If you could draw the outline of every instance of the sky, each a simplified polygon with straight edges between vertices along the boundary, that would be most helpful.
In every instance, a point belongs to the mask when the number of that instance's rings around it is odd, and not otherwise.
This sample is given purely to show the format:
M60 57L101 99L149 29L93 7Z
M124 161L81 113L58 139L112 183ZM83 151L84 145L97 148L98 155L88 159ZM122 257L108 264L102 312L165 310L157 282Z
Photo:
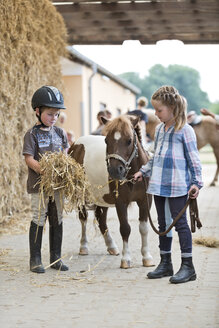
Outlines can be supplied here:
M166 67L174 64L191 67L197 70L200 74L200 88L207 93L211 102L219 101L219 45L185 45L180 41L173 41L160 41L155 45L142 45L137 41L126 41L121 45L74 45L74 48L84 55L111 72L116 75L127 72L139 72L141 77L147 76L150 68L156 64L160 64Z

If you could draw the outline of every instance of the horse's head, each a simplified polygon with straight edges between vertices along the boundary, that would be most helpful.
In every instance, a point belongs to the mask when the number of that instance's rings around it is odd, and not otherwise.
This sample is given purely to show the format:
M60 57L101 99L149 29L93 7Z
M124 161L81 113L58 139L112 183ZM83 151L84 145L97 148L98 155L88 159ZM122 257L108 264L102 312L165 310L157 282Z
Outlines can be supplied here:
M104 124L106 124L104 130L106 146L106 155L107 167L109 175L112 179L118 180L122 180L126 178L129 171L131 167L131 163L134 158L138 156L137 137L135 130L135 128L138 123L139 119L137 118L130 117L126 115L123 115L111 121L105 120L107 119L102 119Z

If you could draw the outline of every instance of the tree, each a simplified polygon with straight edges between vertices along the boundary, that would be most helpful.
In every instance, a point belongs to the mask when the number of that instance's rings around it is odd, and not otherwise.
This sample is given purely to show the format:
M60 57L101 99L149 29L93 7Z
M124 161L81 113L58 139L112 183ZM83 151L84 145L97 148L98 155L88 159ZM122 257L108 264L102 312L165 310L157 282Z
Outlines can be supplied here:
M219 113L219 102L214 102L216 103L212 103L209 108L211 111L218 115Z
M193 110L197 111L199 114L201 107L209 107L210 103L207 93L202 91L200 87L200 76L199 72L192 68L184 66L178 65L170 65L167 67L157 64L152 67L149 71L149 76L145 76L142 80L138 73L131 72L122 74L119 76L126 79L130 82L134 84L142 90L141 95L147 97L149 101L152 95L160 86L165 85L172 85L176 87L183 96L187 99L188 105L188 111Z

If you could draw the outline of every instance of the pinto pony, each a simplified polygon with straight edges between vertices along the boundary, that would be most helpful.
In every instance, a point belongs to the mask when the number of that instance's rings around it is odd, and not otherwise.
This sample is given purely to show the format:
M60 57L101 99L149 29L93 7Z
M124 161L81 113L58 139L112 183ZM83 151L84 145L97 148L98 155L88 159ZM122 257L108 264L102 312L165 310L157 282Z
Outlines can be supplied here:
M146 154L141 144L141 140L140 127L138 122L138 118L125 115L110 121L103 119L104 124L106 124L104 131L106 137L98 136L94 136L82 137L78 139L75 150L72 146L69 151L77 161L77 152L81 157L80 162L83 163L88 179L94 188L102 178L100 185L107 186L107 190L102 190L102 195L100 195L100 188L95 207L95 213L103 236L109 232L106 225L106 215L108 206L115 206L118 216L120 224L120 231L123 241L123 246L121 264L121 268L125 269L131 267L131 258L128 243L131 228L128 222L128 205L134 201L138 204L139 210L139 229L141 236L142 245L141 249L143 266L153 266L152 257L148 248L148 211L151 206L152 199L150 195L146 196L147 180L134 183L132 179L134 173L138 171L142 165L146 163L148 159ZM85 228L87 219L86 208L78 214ZM93 153L89 160L88 152L92 149ZM85 238L86 231L82 227L82 232ZM92 163L91 157L96 158L95 163ZM84 138L90 141L80 140ZM99 167L98 171L94 170ZM92 178L89 174L92 173Z

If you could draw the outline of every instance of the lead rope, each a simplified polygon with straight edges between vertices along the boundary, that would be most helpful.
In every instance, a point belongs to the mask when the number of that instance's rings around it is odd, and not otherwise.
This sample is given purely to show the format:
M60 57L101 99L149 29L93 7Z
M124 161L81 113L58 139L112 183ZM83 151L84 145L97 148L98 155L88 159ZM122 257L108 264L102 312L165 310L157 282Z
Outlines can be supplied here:
M163 236L165 235L174 227L178 220L179 220L186 210L189 205L190 207L190 213L191 227L191 231L193 234L196 230L196 224L199 229L202 227L202 226L201 222L199 218L198 208L196 199L192 199L189 197L185 205L175 218L172 223L167 230L163 232L159 232L154 225L151 218L149 207L148 195L146 192L146 196L147 204L149 221L154 232L158 234L159 236ZM195 189L192 189L191 193L188 195L191 196L195 191Z

